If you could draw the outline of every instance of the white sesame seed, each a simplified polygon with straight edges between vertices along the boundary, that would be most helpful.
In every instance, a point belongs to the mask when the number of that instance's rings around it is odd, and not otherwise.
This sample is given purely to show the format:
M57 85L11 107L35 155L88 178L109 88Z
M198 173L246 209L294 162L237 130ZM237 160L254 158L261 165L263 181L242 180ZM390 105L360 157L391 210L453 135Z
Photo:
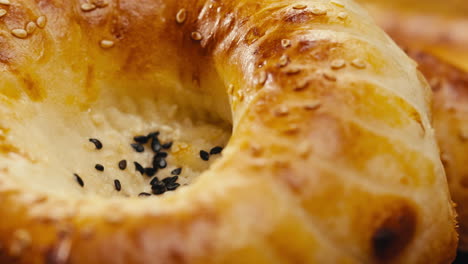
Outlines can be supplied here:
M316 100L318 101L313 101L304 105L304 109L310 111L318 109L321 105L320 101Z
M0 9L0 17L2 17L7 14L7 11L4 9Z
M100 8L106 7L108 4L109 3L105 0L92 0L91 3Z
M258 78L257 79L257 84L261 85L265 84L265 83L267 79L267 73L265 71L261 71L259 74Z
M334 81L338 80L336 78L336 76L335 76L329 72L325 71L326 72L322 72L324 73L322 74L324 78L330 81Z
M0 0L0 4L5 5L10 5L11 4L9 0Z
M25 38L29 35L28 34L26 30L17 28L18 29L15 29L11 30L11 34L14 36L18 38Z
M31 21L32 22L28 22L26 26L26 30L28 34L32 34L36 29L37 27L35 23Z
M111 40L101 40L100 42L100 46L104 49L108 49L113 47L115 44L115 42Z
M37 18L36 23L39 28L44 28L46 25L47 20L46 16L41 16Z
M228 94L232 95L234 90L234 86L235 85L231 84L228 86Z
M366 64L363 60L359 59L354 59L351 63L351 65L355 67L355 68L362 69L366 68Z
M316 7L311 9L312 14L319 16L324 15L326 15L328 11L326 11L328 10L322 7Z
M330 3L335 5L339 7L344 7L345 5L341 2L337 0L331 0Z
M339 14L338 12L338 17L339 19L343 19L343 20L347 18L348 16L349 15L345 12L340 12Z
M201 33L197 31L191 33L191 38L196 41L199 41L203 39L203 37Z
M291 41L288 39L282 39L281 42L281 46L285 49L290 47L291 45Z
M284 54L280 57L278 65L279 67L283 67L287 66L289 62L289 58L288 55Z
M187 17L187 13L186 9L183 8L179 10L176 16L176 22L180 24L184 23L185 22Z
M293 6L293 9L299 10L303 10L303 9L307 8L307 5L302 4L298 4L298 5Z
M284 106L281 106L277 109L274 111L274 115L279 117L280 116L287 116L289 113L289 109L288 107L283 105Z
M332 61L330 67L331 65L331 68L335 70L343 68L347 65L346 64L345 60L341 59L337 59L337 60Z
M93 10L97 8L95 4L87 3L85 3L81 5L81 10L85 12L88 12Z

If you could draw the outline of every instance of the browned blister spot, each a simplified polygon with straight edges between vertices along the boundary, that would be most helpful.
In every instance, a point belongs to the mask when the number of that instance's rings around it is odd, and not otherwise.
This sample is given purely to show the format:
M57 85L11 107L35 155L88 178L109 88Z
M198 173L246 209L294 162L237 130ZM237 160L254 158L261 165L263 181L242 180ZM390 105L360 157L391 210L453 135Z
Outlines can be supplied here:
M386 210L384 216L380 221L377 228L374 232L371 238L372 249L374 257L379 260L385 262L389 262L402 254L406 247L410 244L414 237L416 231L417 221L417 215L413 207L403 201L396 203Z
M44 99L44 92L45 92L40 85L39 82L35 81L29 74L25 74L20 77L21 82L23 83L23 87L25 91L29 98L33 101L40 101Z

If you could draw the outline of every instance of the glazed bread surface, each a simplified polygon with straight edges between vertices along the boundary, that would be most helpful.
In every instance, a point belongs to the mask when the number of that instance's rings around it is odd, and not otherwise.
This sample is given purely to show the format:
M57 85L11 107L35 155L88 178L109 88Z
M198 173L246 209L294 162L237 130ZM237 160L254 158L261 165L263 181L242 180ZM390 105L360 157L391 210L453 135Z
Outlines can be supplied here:
M349 0L283 0L233 1L117 0L113 1L11 0L0 4L6 12L0 19L0 116L0 263L356 263L450 263L454 256L457 243L455 216L431 123L431 91L415 64L373 21L361 7ZM166 140L175 140L168 162L183 166L189 175L183 179L187 185L163 195L142 198L137 195L148 187L149 178L116 168L119 159L135 160L149 157L136 154L124 139L159 129ZM215 144L226 144L221 158L204 162L197 158L198 150ZM101 138L104 147L97 151L87 140L93 137ZM122 190L115 191L111 181L120 178ZM101 173L92 168L98 161L107 168ZM77 183L75 173L81 176L83 184Z

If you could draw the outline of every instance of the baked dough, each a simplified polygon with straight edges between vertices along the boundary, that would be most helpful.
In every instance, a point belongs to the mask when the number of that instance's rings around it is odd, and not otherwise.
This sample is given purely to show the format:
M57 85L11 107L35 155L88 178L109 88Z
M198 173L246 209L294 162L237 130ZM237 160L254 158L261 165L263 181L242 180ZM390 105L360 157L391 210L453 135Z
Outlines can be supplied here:
M430 88L411 60L382 32L359 6L349 0L269 1L120 0L95 2L51 0L0 1L6 12L1 19L0 140L0 263L390 263L449 263L454 257L457 241L453 210L430 119ZM186 179L188 185L160 196L140 198L136 194L148 186L148 179L134 173L118 171L117 163L123 156L132 161L142 158L127 144L130 137L160 128L167 140L174 140L170 163L184 165L191 175ZM227 142L221 158L208 165L195 156L199 149ZM87 139L100 138L104 148L95 150ZM121 191L115 191L111 181L120 178ZM99 161L105 169L97 172L93 167ZM77 181L73 174L78 172L83 182Z

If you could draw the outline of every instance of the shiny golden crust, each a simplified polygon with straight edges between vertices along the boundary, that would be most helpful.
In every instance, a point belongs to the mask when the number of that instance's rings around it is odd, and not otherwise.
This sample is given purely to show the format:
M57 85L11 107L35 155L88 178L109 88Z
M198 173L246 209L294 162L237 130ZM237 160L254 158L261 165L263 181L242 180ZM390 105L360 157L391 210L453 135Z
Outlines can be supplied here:
M468 110L466 106L468 105L468 73L450 65L428 54L422 52L410 51L409 55L419 63L419 68L428 79L435 94L434 99L434 122L436 131L436 135L442 152L441 156L445 167L452 197L457 205L457 210L459 222L460 242L460 248L464 250L468 250L468 228L467 224L468 216L468 181L467 154L468 150L467 143L468 130L467 122Z
M3 19L0 55L2 78L1 114L7 118L0 123L2 130L1 147L5 159L13 158L40 166L41 162L22 143L10 140L16 126L26 126L32 112L52 109L66 120L101 102L105 93L128 96L143 89L157 89L158 95L174 99L177 103L212 112L233 123L233 133L222 158L188 187L171 196L147 199L125 198L102 199L78 194L72 197L37 191L17 183L22 178L8 165L0 166L0 263L349 263L451 263L457 243L454 216L430 121L429 88L405 54L381 32L358 6L350 1L243 1L193 1L131 0L109 1L107 6L84 11L79 1L12 1ZM47 18L47 25L22 39L9 33L43 16ZM215 101L227 94L231 103L231 112ZM180 13L184 7L187 17Z

